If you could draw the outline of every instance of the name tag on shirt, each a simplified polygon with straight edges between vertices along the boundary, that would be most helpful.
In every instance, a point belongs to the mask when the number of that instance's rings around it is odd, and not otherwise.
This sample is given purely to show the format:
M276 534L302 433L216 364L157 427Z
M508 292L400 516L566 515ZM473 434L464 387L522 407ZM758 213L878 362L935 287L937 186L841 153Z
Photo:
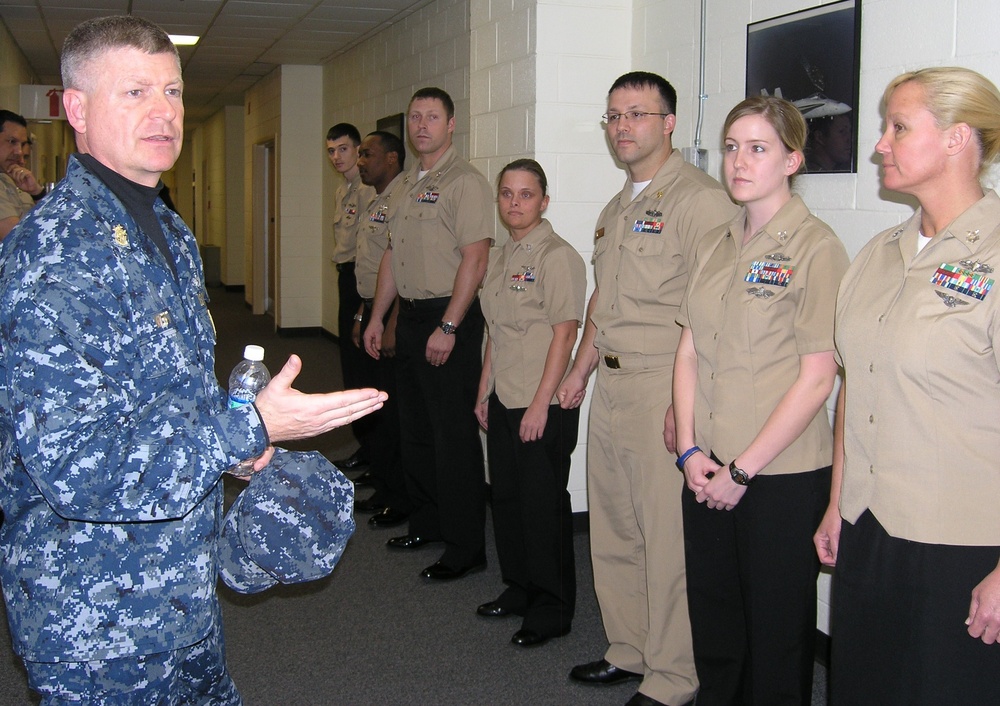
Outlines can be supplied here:
M793 266L785 266L771 262L765 261L754 261L751 265L744 279L746 282L766 284L776 286L787 287L791 280L794 268Z

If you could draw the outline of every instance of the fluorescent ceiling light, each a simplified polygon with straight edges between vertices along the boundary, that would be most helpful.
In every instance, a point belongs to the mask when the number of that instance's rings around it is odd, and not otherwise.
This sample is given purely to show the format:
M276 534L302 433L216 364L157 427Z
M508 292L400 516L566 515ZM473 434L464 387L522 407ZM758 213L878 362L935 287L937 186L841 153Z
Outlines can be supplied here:
M177 46L192 46L197 44L200 39L200 37L196 35L175 35L171 34L169 37L172 43Z

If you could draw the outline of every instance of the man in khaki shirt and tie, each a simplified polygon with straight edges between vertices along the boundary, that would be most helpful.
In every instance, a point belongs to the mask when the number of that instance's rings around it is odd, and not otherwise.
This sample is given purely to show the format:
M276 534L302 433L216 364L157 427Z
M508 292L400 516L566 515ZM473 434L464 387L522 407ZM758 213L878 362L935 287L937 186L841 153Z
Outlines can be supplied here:
M617 79L609 93L606 121L611 147L628 172L628 181L598 218L594 259L597 286L589 302L586 327L574 364L557 394L564 408L581 405L590 373L599 368L590 417L588 448L588 501L595 586L610 646L603 659L574 667L570 677L586 684L608 684L631 679L641 680L640 689L626 706L679 706L692 700L698 685L693 659L687 604L680 497L684 477L674 468L671 393L673 360L681 330L675 322L697 243L704 234L731 219L738 211L720 184L689 164L672 147L677 93L663 77L645 72L632 72Z

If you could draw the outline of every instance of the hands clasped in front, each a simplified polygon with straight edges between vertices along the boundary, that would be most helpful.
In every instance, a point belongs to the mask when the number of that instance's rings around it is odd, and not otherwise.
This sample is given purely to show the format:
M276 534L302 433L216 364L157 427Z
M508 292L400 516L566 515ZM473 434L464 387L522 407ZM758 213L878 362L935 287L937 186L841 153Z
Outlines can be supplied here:
M696 495L696 500L700 503L705 503L710 509L731 510L739 503L748 488L734 482L727 470L703 452L696 452L684 463L684 475L688 486Z

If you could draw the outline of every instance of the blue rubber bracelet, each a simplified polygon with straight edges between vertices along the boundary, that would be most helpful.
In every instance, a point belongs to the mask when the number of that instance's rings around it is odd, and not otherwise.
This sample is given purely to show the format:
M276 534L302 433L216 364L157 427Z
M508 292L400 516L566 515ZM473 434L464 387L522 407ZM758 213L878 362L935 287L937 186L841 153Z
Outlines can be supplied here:
M693 446L682 454L676 461L676 465L679 470L683 472L684 464L688 458L697 452L701 451L700 447L696 446Z

